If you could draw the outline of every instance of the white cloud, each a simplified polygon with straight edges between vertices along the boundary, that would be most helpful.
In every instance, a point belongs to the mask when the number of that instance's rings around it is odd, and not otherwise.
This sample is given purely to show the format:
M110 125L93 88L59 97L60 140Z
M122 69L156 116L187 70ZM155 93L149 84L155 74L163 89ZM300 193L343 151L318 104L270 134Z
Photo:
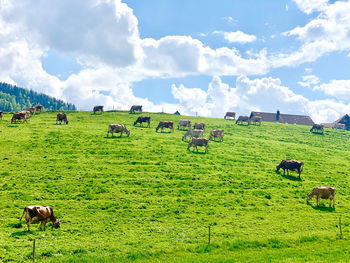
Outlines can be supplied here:
M227 17L223 17L223 19L230 23L237 23L238 21L239 20L232 18L234 17L228 16Z
M350 99L350 80L333 80L328 83L325 83L318 86L314 87L314 90L318 90L323 92L327 95L334 97L340 100L344 100L349 101Z
M186 88L182 85L178 88L172 85L172 92L175 98L179 100L180 105L188 112L193 115L197 112L200 116L208 116L223 117L226 111L235 111L240 115L249 115L251 111L258 110L256 111L275 112L278 108L282 113L295 114L310 115L313 120L318 123L325 122L331 122L350 111L350 103L346 104L332 100L320 100L312 101L301 95L295 93L287 87L281 85L281 80L274 78L260 78L250 79L245 76L239 76L236 81L235 87L231 87L227 84L222 82L221 78L215 76L212 80L207 91L196 89Z
M254 35L250 35L238 30L239 31L231 32L217 31L213 31L213 34L218 34L223 35L224 39L228 41L230 43L248 43L256 41L256 36Z
M311 14L312 12L324 10L326 8L328 1L329 0L293 0L301 11L307 14Z
M298 84L304 87L306 87L311 88L309 87L314 86L318 84L319 82L319 78L317 76L313 75L304 75L306 76L302 76L302 80L304 81L299 81Z

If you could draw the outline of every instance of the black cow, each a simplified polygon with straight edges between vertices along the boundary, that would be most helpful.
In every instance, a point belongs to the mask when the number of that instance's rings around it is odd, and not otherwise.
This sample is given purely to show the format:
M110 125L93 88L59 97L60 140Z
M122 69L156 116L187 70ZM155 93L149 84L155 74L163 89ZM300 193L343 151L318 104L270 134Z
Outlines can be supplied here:
M104 111L103 108L105 107L101 105L97 105L99 106L94 106L93 111L95 115L97 113L95 112L101 111L101 115Z
M132 107L130 109L130 113L135 113L136 111L141 112L142 112L142 105L132 105Z
M302 161L298 161L289 159L283 159L280 164L276 165L276 172L280 171L279 170L279 169L283 169L285 176L285 170L287 170L287 176L288 174L288 170L295 171L297 171L299 175L299 179L300 177L301 171L302 173L304 163Z
M133 126L134 126L138 123L140 123L141 127L143 124L143 122L147 122L148 123L147 127L150 127L150 121L151 117L149 116L140 116L140 118L139 116L135 122L134 122Z

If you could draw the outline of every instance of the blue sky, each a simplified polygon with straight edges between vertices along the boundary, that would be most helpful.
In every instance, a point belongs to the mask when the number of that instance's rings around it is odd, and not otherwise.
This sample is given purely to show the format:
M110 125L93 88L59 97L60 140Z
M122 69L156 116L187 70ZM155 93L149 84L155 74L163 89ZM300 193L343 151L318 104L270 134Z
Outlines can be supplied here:
M103 104L108 108L128 109L132 104L143 104L146 110L173 112L178 109L182 114L220 117L227 111L235 111L239 114L247 114L252 110L275 111L278 107L283 113L308 114L317 122L331 121L350 111L350 56L350 1L304 0L289 0L283 1L269 0L175 1L153 0L146 1L130 0L53 0L49 3L44 0L24 0L20 2L12 0L0 0L0 61L7 61L0 64L0 81L8 82L49 94L76 104L80 110L89 110L96 104Z

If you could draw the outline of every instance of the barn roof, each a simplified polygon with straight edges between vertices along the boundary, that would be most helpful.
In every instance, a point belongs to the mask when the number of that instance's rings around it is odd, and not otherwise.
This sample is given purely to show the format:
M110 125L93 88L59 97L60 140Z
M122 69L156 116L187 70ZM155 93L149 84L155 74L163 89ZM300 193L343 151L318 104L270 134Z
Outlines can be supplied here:
M332 125L333 125L337 123L341 123L345 124L345 128L346 130L350 130L350 116L347 114L345 114L345 115L333 122Z
M258 112L252 111L250 117L254 116L258 116L262 117L262 121L267 122L287 123L288 124L308 125L313 125L314 123L310 117L305 115L298 115L284 114L280 114L279 111L276 113Z

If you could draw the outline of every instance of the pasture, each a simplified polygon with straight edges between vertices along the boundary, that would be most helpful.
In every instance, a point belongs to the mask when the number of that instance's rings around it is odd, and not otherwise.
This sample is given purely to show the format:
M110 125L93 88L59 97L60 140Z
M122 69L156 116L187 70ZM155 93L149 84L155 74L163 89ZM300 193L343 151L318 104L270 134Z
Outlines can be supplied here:
M0 262L31 262L32 240L36 239L36 262L297 262L333 262L350 261L350 177L350 131L325 129L324 135L310 133L310 126L264 123L260 126L241 126L230 120L146 113L140 115L151 115L151 128L132 126L139 115L126 112L109 112L94 115L90 112L67 112L69 124L56 125L56 112L44 112L35 116L26 124L10 124L11 115L5 112L0 127ZM225 129L224 141L209 142L209 151L206 155L203 148L199 148L199 153L186 150L188 144L180 139L185 132L177 130L177 122L182 119L190 119L193 124L200 121L206 124L205 137L209 138L210 129ZM40 231L38 224L33 224L29 233L24 220L18 223L24 207L33 204L50 205L62 223L60 229ZM314 199L307 206L306 195L317 185L335 186L335 209L329 208L327 200L321 200L322 206L318 208ZM275 173L275 166L284 158L300 160L305 163L300 182L295 171L283 177L283 172ZM129 137L106 137L110 123L124 123L131 133ZM175 131L154 132L160 121L174 121ZM343 239L339 239L338 217L342 216ZM211 244L208 246L208 228L211 224Z

